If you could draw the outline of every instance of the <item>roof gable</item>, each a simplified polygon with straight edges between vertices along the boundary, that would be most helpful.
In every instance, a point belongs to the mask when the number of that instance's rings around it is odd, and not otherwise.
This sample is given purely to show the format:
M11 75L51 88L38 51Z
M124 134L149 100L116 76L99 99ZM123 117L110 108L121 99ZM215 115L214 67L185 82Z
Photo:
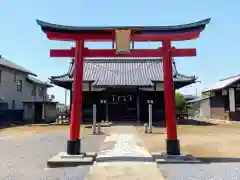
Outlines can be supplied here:
M25 73L35 76L37 76L36 74L26 69L19 65L18 65L11 61L5 58L0 55L0 66L6 67L11 69L19 71Z
M36 84L48 87L54 87L46 82L40 80L31 76L27 76L27 80L35 84Z
M228 78L222 79L218 82L214 84L203 90L203 94L204 92L208 92L222 89L227 87L240 80L240 75L236 75L238 76L233 76Z

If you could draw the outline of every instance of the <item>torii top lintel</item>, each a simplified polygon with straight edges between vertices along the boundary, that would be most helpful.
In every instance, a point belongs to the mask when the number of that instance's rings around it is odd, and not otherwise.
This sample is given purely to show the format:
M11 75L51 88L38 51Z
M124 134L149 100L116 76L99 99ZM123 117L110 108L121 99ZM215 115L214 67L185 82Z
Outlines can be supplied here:
M40 25L42 30L46 33L48 38L51 40L72 41L80 39L87 41L115 41L115 29L131 29L132 34L131 39L133 41L162 41L166 40L175 41L179 41L190 40L198 38L201 32L204 30L206 25L210 22L210 18L206 19L196 22L182 25L168 26L126 26L104 27L85 27L67 26L48 23L43 21L37 20L37 24Z

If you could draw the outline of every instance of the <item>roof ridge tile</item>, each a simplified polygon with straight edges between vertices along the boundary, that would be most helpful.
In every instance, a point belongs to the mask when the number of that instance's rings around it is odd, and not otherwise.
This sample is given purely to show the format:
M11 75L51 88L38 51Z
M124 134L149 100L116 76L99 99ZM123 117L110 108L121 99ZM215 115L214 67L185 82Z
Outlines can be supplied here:
M220 81L224 81L227 80L240 76L240 74L239 74L237 75L236 75L224 78L220 79Z

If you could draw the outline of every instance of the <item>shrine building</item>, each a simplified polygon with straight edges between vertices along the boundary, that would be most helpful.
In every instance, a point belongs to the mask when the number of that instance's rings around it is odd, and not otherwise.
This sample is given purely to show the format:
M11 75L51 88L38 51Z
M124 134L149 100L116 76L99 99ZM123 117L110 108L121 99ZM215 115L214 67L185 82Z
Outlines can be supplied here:
M164 108L164 97L163 62L158 58L85 58L84 65L83 92L83 122L92 121L93 112L92 114L93 104L96 104L97 108L97 121L106 120L115 122L126 121L143 123L148 121L148 103L152 101L153 102L152 109L152 115L153 123L160 122L165 119ZM72 60L68 72L62 75L50 77L51 83L63 88L70 90L70 101L72 100L73 74L74 69ZM185 86L195 83L197 78L194 76L190 76L184 75L178 72L174 60L173 61L173 69L174 89L176 90Z

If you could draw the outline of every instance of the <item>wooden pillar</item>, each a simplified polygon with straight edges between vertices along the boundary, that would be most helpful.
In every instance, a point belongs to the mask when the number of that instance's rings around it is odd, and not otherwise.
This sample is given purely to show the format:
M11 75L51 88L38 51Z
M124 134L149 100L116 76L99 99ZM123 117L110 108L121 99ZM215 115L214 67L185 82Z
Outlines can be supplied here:
M101 122L102 120L106 120L106 104L107 104L107 101L105 99L102 99L100 100L100 105L104 116L103 117L101 116L101 119L100 119ZM102 108L103 108L103 109ZM101 111L101 110L100 111ZM103 119L102 119L103 118Z
M230 112L235 112L235 92L234 88L229 88L229 104Z
M108 101L106 99L105 108L105 121L108 121Z
M45 104L43 102L42 107L42 120L45 121Z
M105 112L105 116L104 120L107 121L108 121L108 103L107 98L108 100L107 96L107 92L105 90L104 95L104 106Z
M137 87L137 95L136 100L137 114L137 119L138 123L142 122L140 120L140 99L139 94L139 90Z

